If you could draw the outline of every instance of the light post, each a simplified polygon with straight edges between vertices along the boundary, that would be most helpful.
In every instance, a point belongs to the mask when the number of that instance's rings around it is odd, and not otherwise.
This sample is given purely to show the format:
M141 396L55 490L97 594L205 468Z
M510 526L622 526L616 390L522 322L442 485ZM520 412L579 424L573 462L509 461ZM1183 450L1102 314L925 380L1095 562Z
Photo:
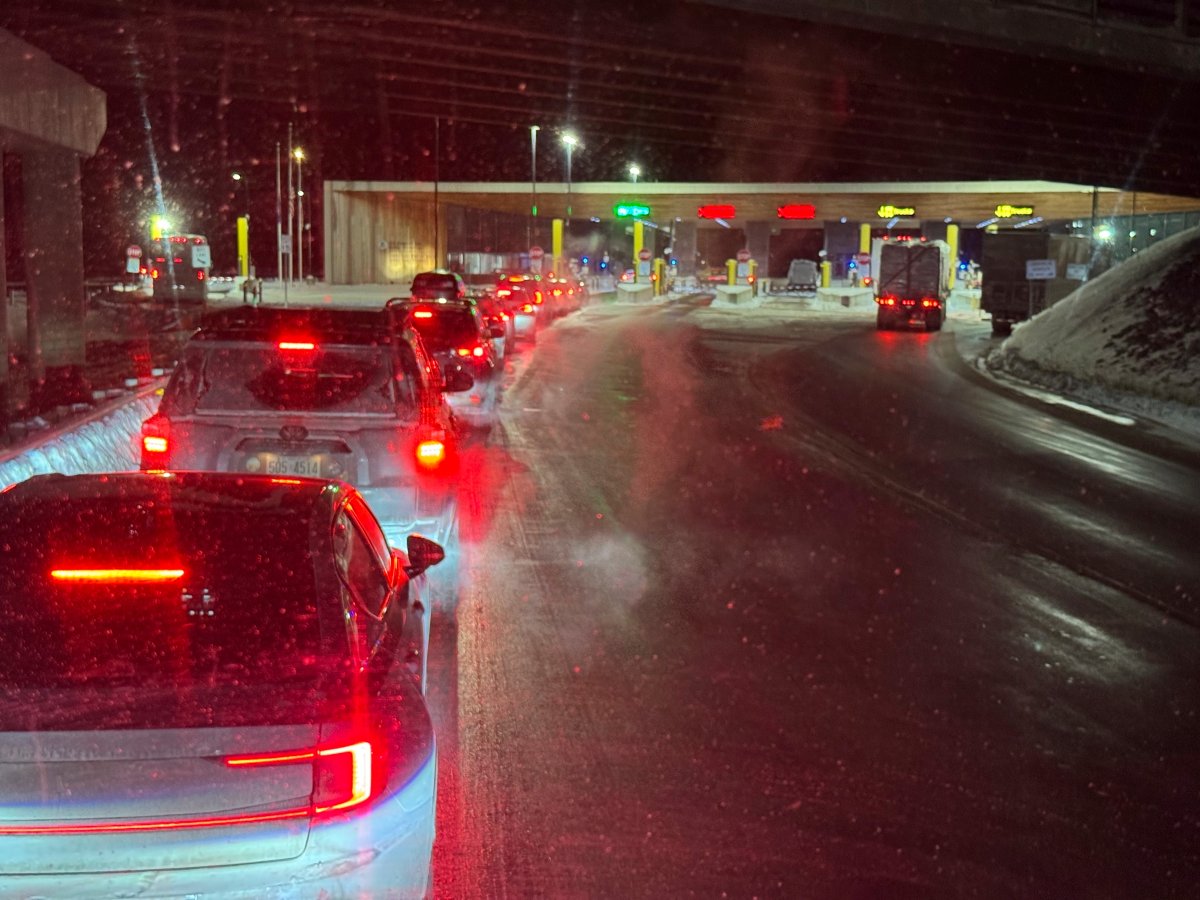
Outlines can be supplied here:
M293 237L294 251L297 255L298 275L298 280L303 283L304 277L304 260L303 245L304 223L304 193L302 187L302 165L306 158L303 148L298 147L293 150L292 155L295 161L296 171L297 199L297 228L298 234Z
M540 126L531 124L530 128L531 148L531 213L529 224L528 245L532 247L535 239L536 219L538 214L536 188L536 158L537 136Z
M567 189L566 204L566 229L570 230L572 211L571 195L572 183L572 157L574 148L579 144L578 138L572 132L565 132L561 138L566 154L566 185Z
M631 177L633 183L637 183L639 177L642 173L640 166L635 163L628 165L628 172Z

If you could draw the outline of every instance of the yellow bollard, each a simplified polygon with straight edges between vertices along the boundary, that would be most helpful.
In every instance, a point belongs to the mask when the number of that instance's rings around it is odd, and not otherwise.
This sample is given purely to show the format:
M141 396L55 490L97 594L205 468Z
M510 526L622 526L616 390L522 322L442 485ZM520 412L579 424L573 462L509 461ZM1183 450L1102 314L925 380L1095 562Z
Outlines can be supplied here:
M557 260L563 256L563 220L559 218L552 219L552 249L551 256L555 261L554 265L557 265Z
M640 254L644 247L644 224L640 221L633 222L633 253L632 258L634 262L635 282L643 280L638 275L639 272Z
M654 287L654 296L662 296L666 291L665 280L666 260L661 257L656 257L653 262L653 272L652 276Z
M236 222L238 259L239 259L239 272L242 278L249 277L249 247L248 243L249 233L249 216L239 216Z
M737 281L737 262L733 259L729 259L726 264L727 266L727 283L731 286L736 285Z
M860 225L859 244L859 253L870 253L871 249L871 225L868 223L863 223Z
M958 267L958 252L959 226L956 224L948 224L946 231L946 240L949 247L950 266L950 270L948 282L948 288L952 290L955 286Z
M821 266L821 287L827 288L830 287L831 281L831 263L828 261L822 261Z

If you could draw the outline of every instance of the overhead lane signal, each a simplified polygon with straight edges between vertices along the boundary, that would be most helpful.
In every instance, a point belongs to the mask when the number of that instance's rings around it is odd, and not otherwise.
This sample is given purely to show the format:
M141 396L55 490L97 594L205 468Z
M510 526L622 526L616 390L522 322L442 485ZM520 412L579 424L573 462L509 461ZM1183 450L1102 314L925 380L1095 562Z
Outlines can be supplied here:
M777 218L792 220L811 220L815 218L815 206L812 204L787 204L777 207Z
M736 217L736 207L731 204L711 204L698 207L697 214L699 218L708 219L731 219Z

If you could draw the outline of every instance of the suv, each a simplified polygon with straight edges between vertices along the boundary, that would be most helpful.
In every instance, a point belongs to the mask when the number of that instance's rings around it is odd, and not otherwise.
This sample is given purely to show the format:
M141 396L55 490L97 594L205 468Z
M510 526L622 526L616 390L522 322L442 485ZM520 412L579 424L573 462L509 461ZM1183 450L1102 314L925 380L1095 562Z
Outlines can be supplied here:
M510 275L499 278L495 295L512 317L516 339L532 342L536 342L539 326L539 316L542 310L544 297L538 282L531 277L519 275Z
M469 300L445 300L427 301L410 298L392 298L387 304L394 326L402 329L409 326L419 333L426 348L446 374L462 369L469 374L475 384L471 390L449 395L447 399L458 418L475 428L490 429L498 418L499 391L502 372L492 341L505 338L505 326L500 323L486 324L475 303Z
M456 273L446 270L440 269L417 274L413 281L410 291L412 299L463 299L466 295L466 285L462 278Z
M158 411L142 425L141 469L201 470L342 479L357 487L383 522L390 541L399 542L415 530L446 544L454 525L453 485L454 439L453 416L441 393L443 387L450 391L471 389L472 381L466 372L452 371L445 385L417 333L409 327L391 329L382 310L241 307L207 316L189 342L165 390Z

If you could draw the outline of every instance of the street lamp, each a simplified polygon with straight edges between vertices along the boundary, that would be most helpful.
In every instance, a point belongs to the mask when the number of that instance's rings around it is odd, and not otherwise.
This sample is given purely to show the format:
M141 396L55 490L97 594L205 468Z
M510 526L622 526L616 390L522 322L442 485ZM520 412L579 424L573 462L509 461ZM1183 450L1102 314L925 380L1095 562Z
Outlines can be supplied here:
M302 282L304 278L304 260L303 245L304 223L304 206L303 201L304 193L302 187L302 163L306 160L305 152L301 147L295 147L292 152L296 167L296 180L298 201L297 205L298 227L298 234L293 235L294 249L296 253L298 268L298 279Z
M571 196L572 178L571 171L573 150L579 143L577 136L570 132L566 132L562 135L561 140L566 152L566 185L567 189L566 222L567 228L569 231L572 213Z
M631 177L633 182L637 183L639 177L642 173L642 169L635 163L628 166L628 172Z

